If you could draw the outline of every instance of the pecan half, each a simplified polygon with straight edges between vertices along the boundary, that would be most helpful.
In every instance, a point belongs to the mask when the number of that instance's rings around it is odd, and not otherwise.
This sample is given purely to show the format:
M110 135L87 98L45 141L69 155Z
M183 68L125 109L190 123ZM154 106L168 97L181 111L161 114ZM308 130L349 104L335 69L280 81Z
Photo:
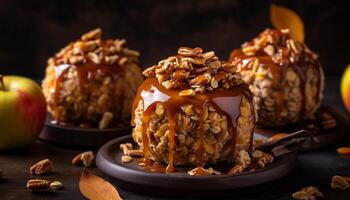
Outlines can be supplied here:
M48 159L44 159L46 160L42 160L35 164L31 167L30 168L30 173L36 175L40 175L45 174L51 172L53 168L53 163Z
M48 180L40 179L32 179L28 181L27 180L26 188L33 192L44 192L53 191L62 187L63 186L61 182L59 181L54 181L52 182Z
M72 164L75 165L84 165L85 167L89 167L93 165L94 157L95 159L93 152L91 151L86 151L88 152L84 152L79 154L72 159Z
M27 189L31 190L32 191L49 191L50 189L50 181L46 180L38 179L31 179L33 180L29 180L26 185Z
M350 186L350 177L345 177L336 175L332 177L331 188L335 190L345 190L349 188Z

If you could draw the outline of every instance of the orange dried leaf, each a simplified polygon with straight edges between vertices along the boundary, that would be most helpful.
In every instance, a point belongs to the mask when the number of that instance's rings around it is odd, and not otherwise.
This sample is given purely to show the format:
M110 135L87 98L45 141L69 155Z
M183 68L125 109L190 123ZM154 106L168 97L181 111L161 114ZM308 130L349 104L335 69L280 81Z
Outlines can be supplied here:
M291 37L295 40L303 43L304 41L305 36L304 29L304 24L302 20L298 14L292 10L284 7L282 6L278 6L274 4L271 4L270 9L270 19L273 26L278 29L282 29L286 28L290 29Z
M341 147L337 149L337 151L341 156L350 157L350 147Z
M91 173L86 170L83 170L83 171L80 178L79 185L80 191L87 199L94 200L122 200L122 198L120 197L118 192L113 185L108 182L100 177L97 176Z
M288 136L288 134L286 133L279 133L277 134L276 134L269 138L268 141L278 140L284 137Z

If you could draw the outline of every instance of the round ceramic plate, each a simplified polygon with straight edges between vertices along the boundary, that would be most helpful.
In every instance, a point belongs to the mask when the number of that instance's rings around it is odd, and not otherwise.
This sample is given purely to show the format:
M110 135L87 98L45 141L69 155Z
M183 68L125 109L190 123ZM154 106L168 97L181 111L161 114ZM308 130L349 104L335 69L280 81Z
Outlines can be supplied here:
M124 153L119 149L119 145L123 143L129 142L133 143L130 135L113 140L104 145L99 151L96 160L96 164L99 169L110 176L115 178L119 186L136 192L166 195L172 194L173 195L204 194L211 192L228 191L260 185L280 178L286 175L295 168L297 160L297 152L285 155L265 168L250 172L246 172L235 176L225 174L208 176L189 176L185 171L168 174L145 171L145 170L138 166L138 159L134 159L134 161L130 163L125 163L121 162L121 158Z
M47 120L44 128L42 132L39 136L40 139L51 143L63 146L74 148L98 148L107 142L113 139L130 134L131 134L131 127L119 128L102 129L94 128L84 128L64 126L52 123L51 120Z

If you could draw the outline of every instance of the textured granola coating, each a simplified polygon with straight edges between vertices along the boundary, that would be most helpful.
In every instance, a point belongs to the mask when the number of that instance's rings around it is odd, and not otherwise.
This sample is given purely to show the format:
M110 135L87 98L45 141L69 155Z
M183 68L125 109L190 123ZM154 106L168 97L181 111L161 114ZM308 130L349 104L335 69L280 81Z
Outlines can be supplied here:
M247 99L243 97L240 109L241 114L237 121L236 136L236 144L233 153L232 148L232 135L228 130L228 121L227 116L217 111L214 107L210 105L203 110L205 113L205 125L204 154L203 158L206 164L214 164L221 161L234 161L239 151L243 149L248 151L251 144L252 131L254 128L254 115L252 112L251 105ZM200 145L199 132L199 113L202 111L195 109L191 104L182 106L176 118L175 148L174 165L196 165L198 161L196 153ZM147 130L150 140L150 158L154 161L168 163L168 142L169 126L167 112L161 104L157 104L156 110L151 115L151 120ZM143 102L141 100L135 110L135 127L132 134L135 141L143 148L142 135Z
M278 126L299 121L311 117L320 105L323 97L324 77L323 71L316 54L311 51L305 44L295 41L290 37L288 29L277 30L267 29L256 38L243 44L241 49L237 49L232 52L230 56L229 61L233 64L244 80L249 86L254 96L255 107L258 113L258 124L264 126Z
M128 121L132 104L138 85L142 82L143 78L137 60L140 53L125 48L125 40L113 39L105 40L101 39L101 29L96 29L83 35L81 39L69 44L53 57L49 59L45 77L42 84L43 90L48 103L48 109L56 121L65 124L83 127L92 127L107 128L111 127L124 126Z

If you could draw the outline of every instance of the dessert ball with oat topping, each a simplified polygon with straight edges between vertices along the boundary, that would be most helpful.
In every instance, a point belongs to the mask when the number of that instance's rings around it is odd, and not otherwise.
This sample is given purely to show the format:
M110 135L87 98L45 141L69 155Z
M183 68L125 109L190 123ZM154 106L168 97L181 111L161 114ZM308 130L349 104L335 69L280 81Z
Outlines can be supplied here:
M258 124L264 126L279 126L305 119L311 117L320 105L323 97L322 93L324 85L324 74L317 55L313 52L304 44L292 39L288 29L277 30L267 29L256 38L243 44L241 48L232 51L229 60L241 75L244 80L249 86L254 96L254 101L258 115Z
M157 163L167 163L167 170L172 171L173 167L187 165L191 166L196 165L200 167L222 161L235 161L239 151L244 150L249 151L255 122L255 114L252 103L252 96L247 85L241 80L231 64L220 61L213 51L204 53L201 48L194 48L180 47L177 55L168 57L157 64L146 69L143 73L147 78L141 85L135 98L132 112L133 138L142 148L146 160Z
M101 29L95 29L85 34L78 40L69 44L54 56L48 60L48 65L46 69L46 74L42 84L43 90L48 103L48 109L54 118L58 123L75 126L86 127L97 127L102 129L121 126L125 126L126 122L130 119L130 111L137 88L143 80L142 74L138 64L139 53L125 47L126 40L122 39L109 39L105 40L101 38Z

